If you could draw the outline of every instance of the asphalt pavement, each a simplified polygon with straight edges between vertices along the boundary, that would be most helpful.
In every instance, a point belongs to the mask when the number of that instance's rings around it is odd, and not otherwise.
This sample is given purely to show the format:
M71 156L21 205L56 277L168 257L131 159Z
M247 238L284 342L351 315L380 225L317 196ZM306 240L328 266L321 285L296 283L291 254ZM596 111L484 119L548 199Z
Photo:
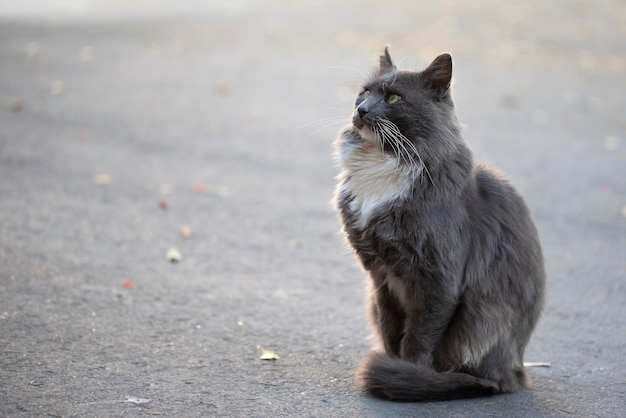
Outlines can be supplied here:
M467 2L242 0L218 2L23 0L0 0L0 417L226 416L397 417L621 417L626 406L626 2L617 0ZM464 134L478 159L503 170L525 195L537 223L544 249L549 284L546 309L524 360L549 364L529 369L534 386L519 393L478 399L416 404L389 403L364 396L354 382L354 370L371 345L364 303L364 277L339 232L340 226L330 203L337 173L331 144L340 128L348 122L355 94L387 43L400 67L422 69L439 53L451 52L454 64L454 94Z

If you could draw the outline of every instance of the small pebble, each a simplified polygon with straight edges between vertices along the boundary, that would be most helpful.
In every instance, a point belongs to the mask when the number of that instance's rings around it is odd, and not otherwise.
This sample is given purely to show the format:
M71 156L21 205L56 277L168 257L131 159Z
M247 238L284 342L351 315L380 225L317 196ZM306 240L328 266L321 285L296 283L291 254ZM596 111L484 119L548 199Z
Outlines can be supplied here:
M31 41L26 44L25 51L27 56L32 57L36 56L40 51L41 47L39 43L35 41Z
M159 192L164 195L172 193L173 189L173 187L171 184L167 183L164 183L159 185Z
M79 50L78 57L81 62L88 62L92 60L93 58L93 47L87 45L85 46L84 46Z
M203 184L197 183L192 186L192 191L195 193L202 193L205 191L205 187Z
M608 136L604 138L604 146L606 150L610 151L614 151L618 149L619 147L619 141L618 137L614 136Z
M98 185L107 185L111 183L112 179L110 175L105 173L99 173L94 176L94 183Z
M53 95L59 95L63 93L64 91L65 86L63 81L60 80L56 80L51 83L50 88L50 93Z
M173 263L174 263L178 262L182 260L182 255L178 249L174 247L172 247L167 251L166 256L167 260Z

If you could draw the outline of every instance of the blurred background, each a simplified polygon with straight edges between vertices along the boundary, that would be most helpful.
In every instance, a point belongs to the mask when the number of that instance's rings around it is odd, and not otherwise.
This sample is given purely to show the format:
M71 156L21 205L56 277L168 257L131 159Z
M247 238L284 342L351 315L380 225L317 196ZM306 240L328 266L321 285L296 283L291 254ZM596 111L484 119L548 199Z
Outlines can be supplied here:
M591 1L291 1L21 0L0 2L0 416L117 416L124 414L271 416L620 416L624 403L625 332L626 164L626 4L623 0ZM531 369L535 389L514 395L441 404L395 405L364 398L353 381L353 371L370 344L363 299L364 277L342 239L331 201L337 171L331 145L339 129L349 121L354 97L386 44L399 67L422 70L441 52L452 53L454 66L453 92L465 137L478 159L505 171L526 197L541 233L549 279L549 295L544 317L528 349L527 360L549 362L552 367ZM265 348L281 357L274 362L258 359Z

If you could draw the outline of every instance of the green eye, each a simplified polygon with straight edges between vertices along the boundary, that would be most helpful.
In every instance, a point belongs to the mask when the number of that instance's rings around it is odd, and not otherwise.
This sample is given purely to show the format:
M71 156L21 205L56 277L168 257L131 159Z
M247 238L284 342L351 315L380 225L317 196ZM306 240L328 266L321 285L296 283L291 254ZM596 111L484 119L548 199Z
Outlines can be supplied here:
M362 94L363 98L365 99L369 98L370 94L370 91L369 90L365 90Z
M402 98L398 95L394 94L391 94L387 96L385 100L388 104L393 104L399 101Z

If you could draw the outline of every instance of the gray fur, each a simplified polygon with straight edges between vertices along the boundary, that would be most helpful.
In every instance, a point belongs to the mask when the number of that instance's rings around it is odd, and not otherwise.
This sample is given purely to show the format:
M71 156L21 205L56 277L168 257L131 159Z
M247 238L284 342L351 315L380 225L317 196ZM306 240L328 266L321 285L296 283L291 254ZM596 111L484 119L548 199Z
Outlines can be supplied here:
M483 165L474 165L470 151L461 136L449 88L452 74L452 61L448 54L441 55L423 72L397 70L386 48L378 70L366 84L356 103L352 126L345 129L335 143L342 168L336 194L336 203L346 236L371 280L370 315L381 347L365 359L356 376L370 394L387 399L403 401L438 400L516 391L529 384L523 365L524 350L541 313L544 301L545 276L542 253L536 229L523 198L501 174ZM378 173L376 163L380 159L380 176L368 183L368 173ZM384 161L395 161L390 171L383 167Z

